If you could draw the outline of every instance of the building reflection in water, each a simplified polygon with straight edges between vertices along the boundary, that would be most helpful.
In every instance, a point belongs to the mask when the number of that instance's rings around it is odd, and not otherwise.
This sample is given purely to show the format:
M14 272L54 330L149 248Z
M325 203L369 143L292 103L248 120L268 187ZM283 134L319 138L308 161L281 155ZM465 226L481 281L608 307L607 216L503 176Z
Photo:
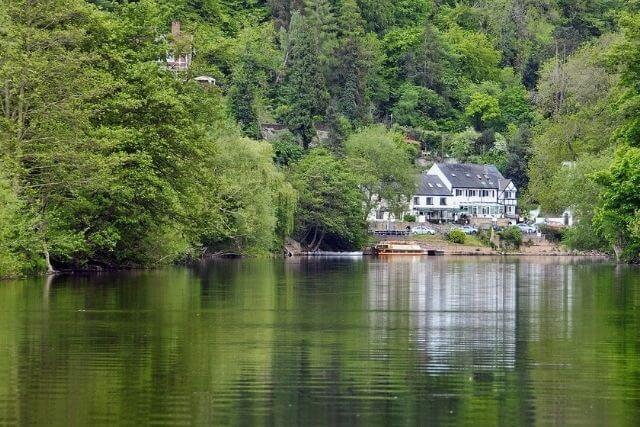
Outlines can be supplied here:
M373 341L383 342L398 328L407 328L409 345L422 354L423 370L433 373L471 367L474 371L491 370L498 367L511 369L515 366L517 337L535 340L541 333L541 318L548 319L549 313L553 313L562 326L553 329L568 338L571 333L571 306L573 299L573 266L569 264L530 262L515 259L510 262L493 258L471 264L464 259L436 258L419 258L381 260L371 263L368 281L368 303ZM522 324L526 325L526 338L516 331Z

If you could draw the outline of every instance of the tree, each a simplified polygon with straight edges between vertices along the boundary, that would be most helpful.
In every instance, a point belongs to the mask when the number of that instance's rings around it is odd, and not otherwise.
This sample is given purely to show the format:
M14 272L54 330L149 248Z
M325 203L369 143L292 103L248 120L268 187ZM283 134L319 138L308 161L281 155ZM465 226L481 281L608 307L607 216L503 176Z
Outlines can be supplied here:
M314 123L324 114L327 108L329 96L324 73L322 55L308 19L293 13L290 30L291 47L285 79L281 89L282 97L280 115L291 131L302 140L304 147L307 148L315 135Z
M371 108L371 103L369 96L368 85L371 79L371 75L377 71L375 67L376 43L365 37L363 30L363 23L355 0L345 0L341 3L338 47L335 51L333 72L330 80L333 97L336 101L337 111L352 122L363 123L369 119Z
M597 208L594 223L609 242L615 253L616 257L619 261L640 261L640 193L638 189L640 185L640 148L629 147L620 149L617 153L614 162L608 170L597 175L597 182L604 187L601 202Z
M364 243L366 232L361 194L358 188L358 179L347 167L345 163L332 156L330 152L325 149L315 149L293 167L291 181L294 187L298 192L298 203L295 216L296 228L296 234L302 243L313 251L320 249L327 240L331 240L333 248L361 248Z
M501 58L500 54L495 48L492 41L483 33L469 31L456 26L452 26L445 35L445 39L450 45L458 65L463 76L476 83L486 80L494 79L498 77L498 65Z
M624 91L619 100L619 107L623 114L623 124L619 130L618 135L633 146L640 146L640 89L637 84L640 80L640 13L626 13L621 20L621 24L623 29L624 39L612 52L611 58L620 69L621 75L621 86Z
M304 155L304 151L296 141L294 137L289 131L281 135L278 139L272 142L273 147L274 159L275 164L282 166L290 166L300 160Z
M607 35L585 45L573 54L566 58L556 56L544 64L541 69L536 103L542 113L547 117L575 113L581 109L594 104L602 99L602 94L607 94L616 86L619 78L618 74L609 70L606 62L608 53L619 38L615 35Z
M271 26L247 27L241 31L235 55L238 60L233 67L231 75L231 86L229 90L229 98L231 109L235 118L241 125L246 135L255 138L260 136L259 112L264 94L268 85L274 78L276 69L281 60L278 53L273 44L275 36Z
M107 31L105 16L92 6L80 1L72 1L65 4L55 1L32 2L16 1L5 5L6 23L0 37L0 48L3 52L0 62L0 82L2 82L3 114L0 154L8 159L7 179L12 183L13 190L30 208L39 251L45 260L49 273L54 271L51 258L83 250L81 232L70 227L66 220L68 204L87 188L104 187L109 181L106 163L96 152L95 142L90 139L91 120L96 111L95 100L104 96L108 85L113 84L103 70L99 68L100 58L92 52L101 37L100 32Z
M391 111L394 123L405 126L409 126L429 130L435 130L440 127L442 120L450 116L451 109L447 102L434 91L427 88L406 83L399 90L400 95L396 104L392 107Z
M471 99L465 110L465 114L466 116L477 131L481 131L495 126L495 124L501 119L501 112L499 102L499 100L492 96L485 93L476 92L471 97Z
M365 128L350 136L345 143L346 152L347 156L345 160L351 169L357 176L364 206L363 219L367 218L379 200L384 200L398 218L405 210L409 199L416 191L416 172L413 164L414 154L402 135L394 131L390 131L379 125Z

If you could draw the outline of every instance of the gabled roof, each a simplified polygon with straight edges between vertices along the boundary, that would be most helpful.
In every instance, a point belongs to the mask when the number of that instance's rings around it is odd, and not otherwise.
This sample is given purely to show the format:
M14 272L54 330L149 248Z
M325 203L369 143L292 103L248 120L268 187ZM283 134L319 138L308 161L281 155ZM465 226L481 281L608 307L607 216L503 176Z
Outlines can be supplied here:
M499 189L501 181L506 180L494 165L463 164L461 163L456 164L438 163L437 166L451 183L453 188L476 188Z
M512 180L508 179L501 179L499 182L499 187L500 191L504 191L512 182Z
M431 196L451 196L452 194L450 190L446 186L437 175L430 175L425 172L421 176L418 190L416 194L418 195Z

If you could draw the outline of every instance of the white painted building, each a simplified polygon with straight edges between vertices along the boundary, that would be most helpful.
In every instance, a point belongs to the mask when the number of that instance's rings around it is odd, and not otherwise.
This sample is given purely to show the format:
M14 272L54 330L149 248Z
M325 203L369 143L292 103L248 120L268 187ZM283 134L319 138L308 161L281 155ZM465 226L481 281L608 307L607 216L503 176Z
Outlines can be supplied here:
M431 180L433 176L438 178L451 194L451 218L445 219L458 219L464 216L471 218L475 217L482 218L516 218L517 198L517 190L512 181L505 178L494 165L484 165L453 163L439 163L434 165L422 176L422 180ZM430 212L419 212L429 218Z
M429 170L420 176L418 188L415 195L410 199L408 213L416 216L418 222L437 221L455 221L465 218L478 218L493 219L504 218L517 219L517 189L511 180L505 178L494 165L486 165L451 163L439 163L433 165ZM382 202L377 210L370 216L370 221L394 221L393 215L389 215Z

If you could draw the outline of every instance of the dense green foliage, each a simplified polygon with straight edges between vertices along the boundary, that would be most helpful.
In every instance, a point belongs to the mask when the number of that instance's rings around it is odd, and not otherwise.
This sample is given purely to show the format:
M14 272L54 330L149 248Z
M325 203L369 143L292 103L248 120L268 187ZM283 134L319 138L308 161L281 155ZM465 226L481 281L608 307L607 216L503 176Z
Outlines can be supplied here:
M635 3L612 0L527 2L523 1L346 0L191 1L185 0L0 0L0 86L3 110L0 120L0 219L0 275L56 267L150 265L217 251L256 253L276 252L290 233L306 239L312 249L326 244L355 248L363 242L366 215L372 210L374 194L383 195L393 212L401 212L414 186L412 165L420 147L431 161L451 157L466 161L494 164L527 193L528 201L550 211L572 207L585 227L598 217L592 246L613 245L603 211L630 216L604 192L611 179L625 178L614 169L605 172L614 159L630 155L626 148L615 149L616 145L638 146L638 82L640 25ZM170 73L163 65L167 54L195 54L189 70ZM276 122L288 127L272 141L262 143L262 124ZM201 86L192 78L204 75L216 78L215 86ZM183 37L169 36L172 20L182 22ZM602 211L596 216L594 206L601 203Z
M326 240L331 240L334 247L344 248L359 247L365 243L363 205L361 201L361 193L357 187L358 177L349 170L345 162L332 156L330 152L324 149L315 149L292 169L292 182L299 195L299 202L296 212L297 236L303 244L307 244L312 251L320 249Z
M461 230L450 230L446 235L446 239L451 242L453 243L460 244L464 244L466 240L466 234Z
M513 226L506 228L499 232L500 243L501 247L509 250L513 249L518 250L521 246L523 241L523 237L522 232L519 227Z
M621 31L615 34L603 34L595 41L585 44L569 56L558 56L543 66L538 89L538 108L545 118L537 127L538 132L533 142L533 157L530 170L531 184L529 194L531 199L540 202L545 210L559 212L570 207L580 223L563 234L564 243L576 249L610 249L619 260L640 261L640 235L636 232L640 221L640 201L637 197L639 185L640 167L637 150L639 144L638 107L640 100L639 84L640 42L640 19L635 2L630 2L620 19Z

